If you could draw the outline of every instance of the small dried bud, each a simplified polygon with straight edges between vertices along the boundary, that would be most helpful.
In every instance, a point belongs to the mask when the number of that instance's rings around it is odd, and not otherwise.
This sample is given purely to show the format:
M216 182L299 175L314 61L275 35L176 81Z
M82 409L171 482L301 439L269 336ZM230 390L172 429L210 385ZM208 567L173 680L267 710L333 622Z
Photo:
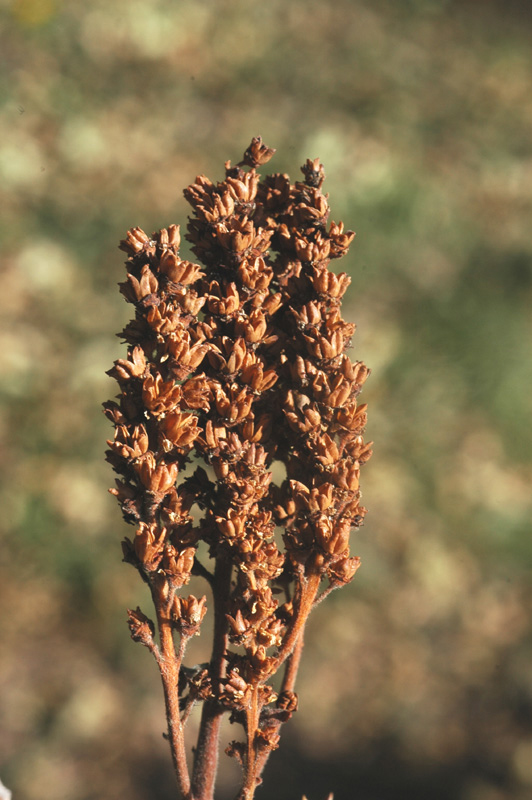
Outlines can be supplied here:
M164 381L160 373L154 375L148 375L143 382L142 397L145 407L154 415L165 414L177 406L181 398L181 387L172 381Z
M343 427L353 433L361 433L364 429L367 422L367 413L366 415L367 404L362 404L357 406L356 402L340 410L337 416L337 422Z
M132 639L137 642L139 642L150 649L155 648L154 639L155 628L152 621L142 613L139 607L135 611L127 609L128 623Z
M157 463L153 454L150 450L141 458L135 466L135 470L141 482L145 488L154 493L163 494L173 486L177 477L178 471L178 467L176 463L167 464L163 463Z
M242 677L236 669L231 670L225 683L224 689L221 698L222 703L232 708L245 708L252 691L252 686L245 680Z
M313 159L315 160L308 159L301 169L305 177L305 181L308 186L320 188L324 182L325 176L323 165L320 162L319 158Z
M183 635L189 637L199 634L200 626L203 619L207 611L206 603L207 599L205 595L199 599L192 595L185 598L175 596L171 612L174 627Z
M123 425L118 425L115 430L115 441L107 440L107 443L115 454L123 459L135 459L147 452L149 441L144 425L136 426L131 433L127 426Z
M181 448L187 448L199 434L200 430L197 425L198 418L190 414L178 413L170 413L165 416L161 423L161 430L165 438L172 444Z
M180 243L180 226L173 224L166 229L160 230L157 237L160 248L161 246L164 250L172 248L178 250Z
M337 586L347 585L353 578L361 563L361 559L358 557L346 557L336 562L327 570L327 574L332 585Z
M169 543L165 548L161 562L161 570L170 578L172 583L176 588L188 583L194 563L195 551L194 547L177 548Z
M274 750L278 748L280 739L280 735L275 730L268 728L262 728L256 731L254 743L257 752L262 753Z
M211 313L220 316L227 317L232 315L240 308L240 299L238 291L235 284L231 283L226 286L224 294L222 294L218 283L216 281L211 284L211 294L207 296L207 307Z
M188 285L197 281L203 274L199 265L179 259L177 255L171 251L167 251L161 258L160 267L161 272L171 281L177 284Z
M136 303L144 301L148 298L152 298L152 302L145 305L156 305L161 301L156 296L159 283L147 264L142 268L140 279L138 279L132 274L128 274L128 281L120 285L120 290L129 302Z
M134 548L135 556L142 565L145 572L152 572L156 570L160 563L163 553L166 536L166 529L158 527L156 523L147 524L142 521L134 539Z
M133 350L129 361L120 359L115 362L115 365L112 369L107 371L107 374L120 382L129 380L136 377L141 377L144 373L146 369L146 358L141 348L137 346Z
M262 143L262 137L253 137L251 144L245 152L243 159L240 163L255 168L263 165L269 161L275 153L275 149L270 148Z
M152 245L152 242L146 234L140 228L136 227L128 231L126 239L121 241L119 247L126 252L133 256L142 250Z
M239 762L241 766L244 766L245 761L245 757L247 748L245 743L240 742L236 741L232 741L229 745L225 750L225 753L230 757L235 758Z
M251 313L247 319L238 320L235 325L235 332L243 337L245 341L252 344L261 341L265 336L267 328L267 319L261 310L256 310Z
M342 222L338 223L331 222L329 233L331 241L331 257L336 258L345 255L350 245L355 237L355 233L352 231L348 231L344 233L344 227Z
M225 537L230 540L243 537L245 528L245 520L239 512L230 508L227 513L227 518L220 517L216 517L216 523L221 534Z
M288 712L291 714L296 712L298 707L298 697L296 693L288 691L283 691L279 696L276 703L277 707L278 708Z
M243 641L243 636L250 630L250 626L244 620L241 610L238 609L233 617L228 614L226 616L230 629L230 635L234 640L239 642Z

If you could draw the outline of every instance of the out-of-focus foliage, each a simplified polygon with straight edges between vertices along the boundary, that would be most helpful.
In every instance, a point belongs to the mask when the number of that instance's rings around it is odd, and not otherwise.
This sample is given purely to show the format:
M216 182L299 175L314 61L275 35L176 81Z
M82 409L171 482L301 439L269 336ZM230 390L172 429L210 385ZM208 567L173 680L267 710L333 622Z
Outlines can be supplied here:
M104 372L121 351L114 334L126 321L127 311L115 287L124 274L116 243L133 224L149 230L187 219L181 191L200 171L221 178L224 159L238 160L254 134L279 150L270 167L297 177L299 164L318 155L325 164L333 213L359 234L343 267L353 275L345 316L358 322L354 353L374 369L363 399L370 403L370 434L377 451L362 480L370 516L353 549L364 561L352 587L321 605L310 625L300 683L300 710L268 768L263 798L320 800L332 789L337 800L524 800L532 795L531 476L532 138L532 11L527 3L453 0L358 1L124 0L69 3L58 0L15 0L3 4L0 141L2 209L1 368L0 731L0 775L17 800L166 800L174 796L158 678L148 655L128 639L124 609L145 601L133 571L119 561L123 523L105 490L112 477L103 462L104 439L111 433L98 406L113 390ZM225 797L231 797L233 778L224 758Z

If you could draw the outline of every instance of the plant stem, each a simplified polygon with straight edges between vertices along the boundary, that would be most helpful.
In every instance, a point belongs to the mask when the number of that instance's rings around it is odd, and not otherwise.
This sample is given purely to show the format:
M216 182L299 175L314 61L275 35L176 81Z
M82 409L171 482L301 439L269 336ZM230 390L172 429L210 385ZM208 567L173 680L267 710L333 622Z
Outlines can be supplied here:
M317 594L321 578L320 574L316 574L304 579L301 589L301 594L295 619L293 625L281 647L277 656L269 670L269 674L274 674L281 665L292 653L297 644L298 640L302 635L306 622L311 611Z
M252 800L259 775L257 771L257 764L258 760L255 745L255 735L258 728L261 709L259 701L259 687L254 687L250 704L246 711L247 754L245 766L245 775L243 787L239 795L239 800Z
M304 631L301 630L293 651L289 658L287 659L286 666L281 687L281 692L293 692L295 687L296 680L301 658L304 642Z
M157 616L161 647L161 653L158 661L163 685L168 731L168 735L174 767L181 796L186 800L191 800L190 787L190 778L187 764L184 737L184 729L180 719L178 684L180 666L185 647L185 640L182 638L178 655L176 652L171 623L163 614L158 603L156 603Z
M281 693L294 691L302 653L304 644L304 627L305 623L296 626L299 631L295 644L291 653L286 660L286 664L281 687ZM256 778L260 777L271 754L271 750L265 750L261 755L257 757L255 764ZM311 596L315 599L317 592L318 585L311 588ZM276 727L276 731L280 728L282 723L279 721ZM312 607L314 600L310 601L310 609Z
M218 700L221 689L221 681L225 676L226 672L227 628L226 612L231 586L232 563L220 556L216 561L213 583L214 621L213 644L210 672L214 697L204 702L195 755L192 782L193 800L213 800L214 784L217 770L220 726L223 712Z

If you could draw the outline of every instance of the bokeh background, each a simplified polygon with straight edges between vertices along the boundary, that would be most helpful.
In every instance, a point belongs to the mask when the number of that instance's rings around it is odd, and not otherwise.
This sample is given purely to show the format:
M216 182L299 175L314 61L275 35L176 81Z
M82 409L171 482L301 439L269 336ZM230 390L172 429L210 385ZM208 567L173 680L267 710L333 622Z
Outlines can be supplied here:
M254 134L279 150L266 171L288 171L295 180L306 157L320 157L326 167L333 216L358 232L350 254L339 266L353 276L343 316L358 323L354 354L373 369L363 397L370 405L369 437L376 441L374 458L364 470L362 487L369 515L352 548L364 561L354 583L319 607L311 621L299 685L300 711L285 730L258 797L267 800L322 800L332 790L336 800L523 800L532 796L532 491L531 358L532 242L532 6L525 0L263 0L95 0L86 3L55 0L2 1L0 163L2 200L0 302L1 439L0 546L0 776L18 800L165 800L175 797L157 672L148 653L129 640L124 610L147 600L136 573L121 562L119 539L127 532L108 489L113 477L102 456L110 428L99 407L115 390L104 372L123 351L116 335L130 315L115 286L124 273L117 242L132 225L152 231L188 216L181 190L201 172L221 180L225 159L238 160ZM235 795L235 769L224 755L219 800Z

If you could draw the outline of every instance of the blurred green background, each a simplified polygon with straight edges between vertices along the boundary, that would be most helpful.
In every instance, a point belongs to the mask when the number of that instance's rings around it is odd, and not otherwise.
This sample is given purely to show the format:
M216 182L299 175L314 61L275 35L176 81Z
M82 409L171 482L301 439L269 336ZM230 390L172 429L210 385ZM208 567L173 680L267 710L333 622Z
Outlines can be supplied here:
M151 231L187 218L182 191L200 172L221 180L225 159L237 162L254 134L279 151L265 171L288 171L294 181L305 158L319 156L325 165L333 217L358 232L349 257L333 266L353 275L343 315L359 325L352 354L373 368L363 399L370 404L369 438L376 441L374 458L363 472L362 489L370 516L352 546L364 563L353 584L320 606L310 624L299 686L301 711L284 729L281 748L273 755L259 799L323 800L330 790L340 800L525 800L532 795L532 541L531 308L532 266L532 6L525 0L331 0L173 0L96 0L86 3L55 0L3 0L0 153L2 205L1 335L0 696L0 776L18 800L165 800L175 797L156 668L147 652L129 640L124 609L149 604L136 573L121 562L120 539L127 531L108 489L113 477L102 455L110 429L99 407L116 389L103 372L124 352L116 336L130 315L115 286L124 274L118 241L132 225ZM235 768L224 755L220 800L234 796Z

